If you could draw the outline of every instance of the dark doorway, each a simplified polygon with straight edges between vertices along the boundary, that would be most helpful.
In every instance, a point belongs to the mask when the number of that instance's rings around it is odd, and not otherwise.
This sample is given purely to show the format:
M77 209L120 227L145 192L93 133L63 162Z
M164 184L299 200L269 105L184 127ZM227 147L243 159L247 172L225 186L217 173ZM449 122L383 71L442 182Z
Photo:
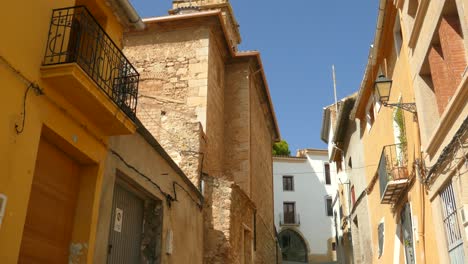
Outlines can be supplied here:
M282 252L282 257L284 261L290 261L308 263L308 253L306 245L304 241L300 235L296 232L292 230L288 229L283 231L279 234L280 244Z

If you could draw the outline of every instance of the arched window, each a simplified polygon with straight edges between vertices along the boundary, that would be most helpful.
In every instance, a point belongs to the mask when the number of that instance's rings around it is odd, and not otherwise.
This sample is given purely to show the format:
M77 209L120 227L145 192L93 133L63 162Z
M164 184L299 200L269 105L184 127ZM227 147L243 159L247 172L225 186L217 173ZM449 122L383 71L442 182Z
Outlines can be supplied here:
M288 229L283 231L279 235L280 245L282 252L282 257L284 261L290 261L308 263L308 254L307 247L302 237L296 232L292 230Z

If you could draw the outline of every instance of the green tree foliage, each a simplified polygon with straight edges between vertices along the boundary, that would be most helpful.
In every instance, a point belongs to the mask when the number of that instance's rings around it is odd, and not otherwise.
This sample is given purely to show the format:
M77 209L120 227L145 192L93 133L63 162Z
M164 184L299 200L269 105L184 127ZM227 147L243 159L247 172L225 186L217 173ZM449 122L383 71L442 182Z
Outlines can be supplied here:
M289 156L291 152L290 152L288 144L285 140L282 140L279 142L274 143L273 148L273 152L272 150L273 155L278 155Z

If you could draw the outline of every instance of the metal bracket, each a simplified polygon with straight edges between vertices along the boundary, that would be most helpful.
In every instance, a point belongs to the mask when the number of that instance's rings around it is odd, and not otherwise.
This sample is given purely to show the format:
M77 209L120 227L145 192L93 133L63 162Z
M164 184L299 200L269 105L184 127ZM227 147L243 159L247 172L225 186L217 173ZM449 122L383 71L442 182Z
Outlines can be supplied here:
M386 107L390 107L399 108L401 109L412 113L415 114L417 113L416 104L414 103L384 103L383 105Z

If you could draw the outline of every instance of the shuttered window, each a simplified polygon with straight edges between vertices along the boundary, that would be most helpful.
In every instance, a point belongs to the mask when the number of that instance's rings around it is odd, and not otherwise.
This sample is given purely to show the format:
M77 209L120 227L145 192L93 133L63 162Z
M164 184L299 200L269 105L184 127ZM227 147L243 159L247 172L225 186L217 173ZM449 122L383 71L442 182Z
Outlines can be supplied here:
M325 163L324 165L325 175L325 181L327 185L330 185L331 183L330 166L329 163Z
M283 190L286 191L293 191L294 189L294 185L293 176L283 176Z
M382 221L378 226L378 246L379 246L378 250L378 254L379 258L382 256L384 247L384 222Z
M453 187L451 182L445 187L444 187L440 193L443 215L443 222L446 234L446 237L448 245L448 251L452 264L460 264L464 263L464 258L463 239L462 234L459 223L456 202Z
M333 216L332 200L332 198L330 197L326 197L326 204L327 216Z

